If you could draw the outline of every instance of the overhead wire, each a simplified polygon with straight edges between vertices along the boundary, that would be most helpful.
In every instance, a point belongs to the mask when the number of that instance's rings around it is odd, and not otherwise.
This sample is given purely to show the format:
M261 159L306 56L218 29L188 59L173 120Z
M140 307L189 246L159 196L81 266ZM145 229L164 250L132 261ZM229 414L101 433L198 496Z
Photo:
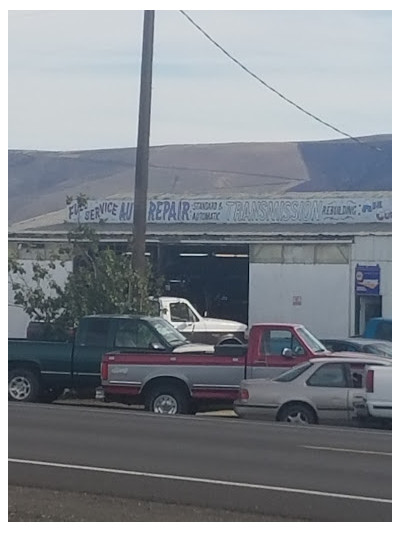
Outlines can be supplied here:
M226 56L248 74L253 78L282 99L303 113L332 130L362 145L374 150L381 152L384 151L380 147L361 141L359 138L355 137L325 121L298 104L267 83L261 78L237 59L223 47L214 39L182 9L178 11L216 47Z
M205 168L191 167L171 165L172 166L166 165L154 164L150 163L148 167L170 170L180 170L198 172L220 173L233 175L244 176L250 176L257 177L274 179L282 181L303 181L302 178L287 176L278 175L263 173L240 171L228 169L215 169Z

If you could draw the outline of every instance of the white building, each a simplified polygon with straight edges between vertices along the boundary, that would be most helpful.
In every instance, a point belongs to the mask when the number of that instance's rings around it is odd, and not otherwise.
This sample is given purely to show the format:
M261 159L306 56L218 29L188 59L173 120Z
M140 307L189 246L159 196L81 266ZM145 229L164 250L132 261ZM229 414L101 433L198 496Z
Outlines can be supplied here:
M361 333L367 319L373 316L392 317L392 285L391 272L392 250L392 214L391 193L387 192L302 193L252 198L241 197L187 198L174 197L149 199L146 250L165 279L165 291L174 295L187 297L210 316L234 318L250 323L269 321L303 323L319 337L338 337ZM65 210L16 224L9 228L9 243L22 260L32 261L35 253L31 245L38 246L41 254L65 240L67 231L77 219L95 226L104 243L126 252L132 224L132 204L130 200L94 200L81 213L73 206ZM12 309L12 293L9 300L9 334L26 329L27 317Z

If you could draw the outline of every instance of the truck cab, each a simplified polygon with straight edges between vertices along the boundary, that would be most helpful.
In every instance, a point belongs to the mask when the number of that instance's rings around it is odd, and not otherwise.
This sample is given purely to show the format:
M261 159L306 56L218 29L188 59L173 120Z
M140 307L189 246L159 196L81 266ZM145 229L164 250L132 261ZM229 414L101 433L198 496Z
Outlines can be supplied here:
M116 401L129 404L143 404L147 410L162 414L193 413L206 407L210 409L218 405L230 406L237 397L241 380L249 378L271 378L291 367L315 357L331 354L305 327L299 324L274 323L254 324L249 333L248 345L218 345L209 352L180 353L164 349L152 354L140 352L136 349L122 353L117 351L105 354L102 359L102 389L97 397L108 401Z
M192 342L216 344L243 344L247 325L242 323L230 320L203 317L189 301L183 298L173 297L158 297L160 316L169 322Z

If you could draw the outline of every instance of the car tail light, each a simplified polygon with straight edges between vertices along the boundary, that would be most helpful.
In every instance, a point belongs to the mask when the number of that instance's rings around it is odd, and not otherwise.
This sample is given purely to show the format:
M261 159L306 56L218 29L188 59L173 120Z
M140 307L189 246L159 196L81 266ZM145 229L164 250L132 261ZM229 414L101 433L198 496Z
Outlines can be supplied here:
M367 371L366 380L366 390L369 394L370 393L374 392L374 372L373 370L369 370Z
M106 362L102 362L101 365L101 379L104 380L108 380L108 363Z
M248 400L249 398L249 393L247 389L243 388L240 390L239 396L241 400Z

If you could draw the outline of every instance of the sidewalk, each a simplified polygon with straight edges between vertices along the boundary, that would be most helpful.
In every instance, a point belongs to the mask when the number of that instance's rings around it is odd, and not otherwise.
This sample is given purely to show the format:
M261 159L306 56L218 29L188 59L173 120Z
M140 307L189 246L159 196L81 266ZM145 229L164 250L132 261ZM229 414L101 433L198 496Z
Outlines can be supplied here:
M101 401L93 399L66 399L64 400L58 400L52 403L63 405L69 405L90 406L95 408L114 409L125 409L138 410L142 411L145 409L141 406L135 406L137 405L130 406L125 404L115 403L105 403ZM229 417L237 417L233 410L220 410L218 411L214 411L198 413L197 412L196 416L206 416Z

